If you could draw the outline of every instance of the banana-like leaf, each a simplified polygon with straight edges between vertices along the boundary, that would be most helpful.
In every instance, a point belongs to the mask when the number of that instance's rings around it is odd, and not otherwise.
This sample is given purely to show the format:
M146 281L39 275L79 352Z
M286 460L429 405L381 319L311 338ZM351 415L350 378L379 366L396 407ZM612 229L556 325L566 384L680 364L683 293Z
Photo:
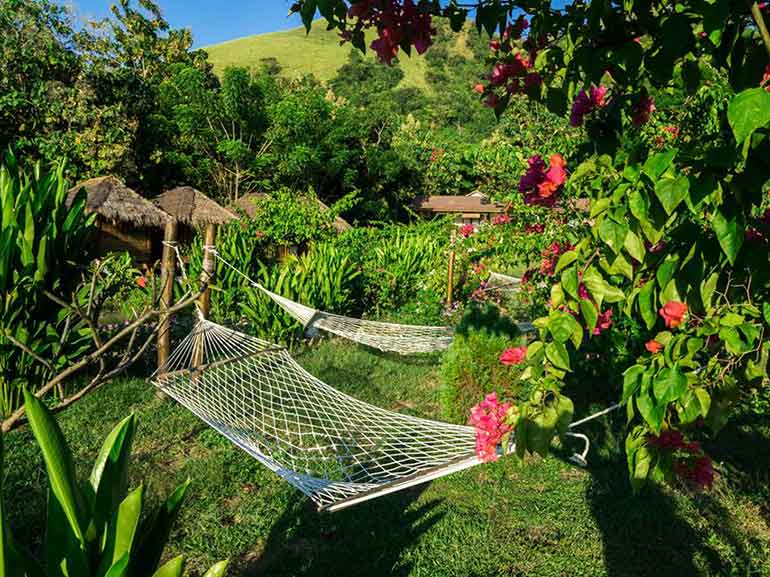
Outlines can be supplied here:
M126 573L129 563L129 555L130 554L126 553L118 559L110 568L105 577L123 577Z
M178 515L187 490L190 484L189 479L177 487L157 511L149 522L143 523L141 532L142 539L136 552L132 557L130 572L131 577L150 577L160 561L172 526Z
M220 561L215 564L205 573L203 577L224 577L226 573L227 568L229 564L229 561L225 560L224 561Z
M87 525L86 516L83 500L78 488L72 456L61 431L55 419L47 407L37 398L28 391L25 386L23 390L26 412L33 433L40 447L45 462L49 480L49 485L54 498L59 502L61 509L72 532L81 544L85 546L84 529Z
M60 502L53 493L53 491L49 489L47 513L47 523L45 545L45 560L49 577L66 577L76 575L90 575L88 558L83 543L72 530Z
M90 486L95 496L91 511L91 525L89 529L89 539L97 538L102 534L105 522L107 523L125 494L128 486L128 469L132 444L136 427L136 420L133 413L121 421L109 434L105 439L93 467L90 478Z
M180 577L183 575L184 567L184 559L181 555L172 559L165 564L152 574L152 577Z
M97 573L97 577L105 577L113 565L126 555L130 555L133 550L135 537L139 526L143 503L143 485L128 494L118 507L107 529L106 539Z

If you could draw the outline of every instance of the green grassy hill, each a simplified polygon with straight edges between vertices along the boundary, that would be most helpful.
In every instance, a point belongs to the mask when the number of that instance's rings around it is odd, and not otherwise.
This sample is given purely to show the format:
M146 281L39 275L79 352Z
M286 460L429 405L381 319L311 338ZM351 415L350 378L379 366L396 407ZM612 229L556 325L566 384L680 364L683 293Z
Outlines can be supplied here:
M348 44L340 46L338 33L334 30L327 31L325 21L314 22L310 35L306 35L304 27L289 30L245 37L210 46L203 48L209 53L209 60L218 74L228 66L236 65L250 67L259 67L265 59L275 58L283 69L282 74L288 77L296 77L310 72L323 81L334 77L338 69L346 63L352 46ZM425 60L419 56L407 57L402 52L399 64L404 72L403 86L425 88ZM368 45L375 34L371 30L367 36ZM373 53L367 49L367 58L373 58Z

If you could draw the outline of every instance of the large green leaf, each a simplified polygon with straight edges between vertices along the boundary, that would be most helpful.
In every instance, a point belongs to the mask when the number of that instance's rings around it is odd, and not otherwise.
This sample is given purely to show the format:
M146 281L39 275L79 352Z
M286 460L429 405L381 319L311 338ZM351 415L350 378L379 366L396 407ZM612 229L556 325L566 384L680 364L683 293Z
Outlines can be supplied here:
M143 485L128 494L115 511L107 529L106 537L101 559L97 574L100 577L105 576L113 565L126 555L130 555L133 551L134 543L142 511L143 501Z
M152 574L152 577L180 577L183 575L184 567L184 557L181 555L172 559L165 564Z
M102 534L105 523L109 521L113 513L125 494L128 486L128 468L136 421L134 415L129 415L118 424L107 436L95 461L90 478L90 485L95 497L92 509L92 529L94 533L93 537L97 537Z
M78 488L72 456L61 431L53 416L45 405L24 387L23 393L27 415L31 428L43 455L48 475L49 485L54 497L59 503L71 530L81 544L85 545L84 535L87 524L85 510L82 498Z
M679 398L686 392L688 385L687 379L676 364L672 367L662 369L655 377L653 383L653 389L657 404L665 405Z
M551 342L546 345L545 349L547 358L556 368L564 370L571 370L569 355L567 350L564 344L557 342Z
M745 227L742 216L737 212L731 215L726 214L720 209L716 209L712 215L711 224L723 251L732 265L736 260L744 241L745 231Z
M687 196L689 192L689 179L685 176L681 175L675 178L670 178L664 177L657 181L655 185L655 192L663 207L667 214L671 215L677 207Z
M131 577L151 577L160 560L167 542L170 531L183 503L185 494L190 484L189 479L177 487L149 521L143 523L141 532L142 538L136 553L132 558L130 573Z
M650 156L644 164L642 168L642 172L649 177L652 182L657 182L660 177L665 173L672 164L675 157L678 152L678 149L670 149Z
M225 560L218 562L211 567L202 577L224 577L226 574L226 572L229 562Z
M619 253L623 247L629 228L627 223L620 223L608 217L603 219L599 226L599 236L615 253Z
M770 94L764 88L758 87L743 91L734 96L729 104L727 113L728 121L739 146L743 144L756 130L765 126L770 122Z

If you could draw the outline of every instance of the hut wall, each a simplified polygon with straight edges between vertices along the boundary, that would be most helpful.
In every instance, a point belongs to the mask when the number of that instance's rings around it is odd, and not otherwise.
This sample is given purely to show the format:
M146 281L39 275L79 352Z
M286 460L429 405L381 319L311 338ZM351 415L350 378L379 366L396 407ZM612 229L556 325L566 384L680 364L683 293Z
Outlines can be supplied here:
M112 252L128 252L137 263L152 263L156 258L153 244L154 230L146 227L132 227L122 224L115 224L99 219L96 232L95 244L98 255L105 255Z

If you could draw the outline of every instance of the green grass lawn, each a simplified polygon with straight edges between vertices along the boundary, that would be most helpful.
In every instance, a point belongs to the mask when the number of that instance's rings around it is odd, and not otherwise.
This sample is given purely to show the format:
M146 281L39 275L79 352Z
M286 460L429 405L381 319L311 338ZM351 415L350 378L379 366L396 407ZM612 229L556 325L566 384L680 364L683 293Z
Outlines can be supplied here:
M711 494L689 497L670 490L655 490L636 497L630 493L623 461L608 430L619 423L605 419L588 428L595 442L587 472L555 458L520 461L512 457L332 514L319 514L303 496L172 401L157 399L151 386L139 378L117 381L61 414L60 421L72 445L81 477L85 477L103 437L120 418L132 411L139 416L139 430L135 441L132 485L144 482L153 505L185 478L193 480L188 499L166 555L187 554L191 575L197 575L215 559L232 558L231 575L308 576L380 575L447 576L611 576L770 575L770 428L767 419L757 427L745 418L723 434L724 444L709 447L724 475ZM406 359L379 354L339 341L326 341L298 353L299 360L311 373L349 393L385 408L438 418L438 358ZM41 458L27 428L7 436L6 497L13 532L21 542L40 544L46 479Z
M321 80L327 81L334 77L340 67L346 63L352 47L348 44L340 46L338 31L326 31L326 22L320 20L313 23L312 32L308 35L303 27L288 30L245 37L205 47L215 71L219 75L227 66L243 66L249 68L257 68L262 65L263 59L275 58L282 68L282 75L292 78L311 73ZM410 58L401 53L399 57L399 65L405 73L400 86L425 89L425 59L415 56ZM371 41L375 34L371 30L367 32L367 46ZM367 49L367 58L373 59L372 51Z

